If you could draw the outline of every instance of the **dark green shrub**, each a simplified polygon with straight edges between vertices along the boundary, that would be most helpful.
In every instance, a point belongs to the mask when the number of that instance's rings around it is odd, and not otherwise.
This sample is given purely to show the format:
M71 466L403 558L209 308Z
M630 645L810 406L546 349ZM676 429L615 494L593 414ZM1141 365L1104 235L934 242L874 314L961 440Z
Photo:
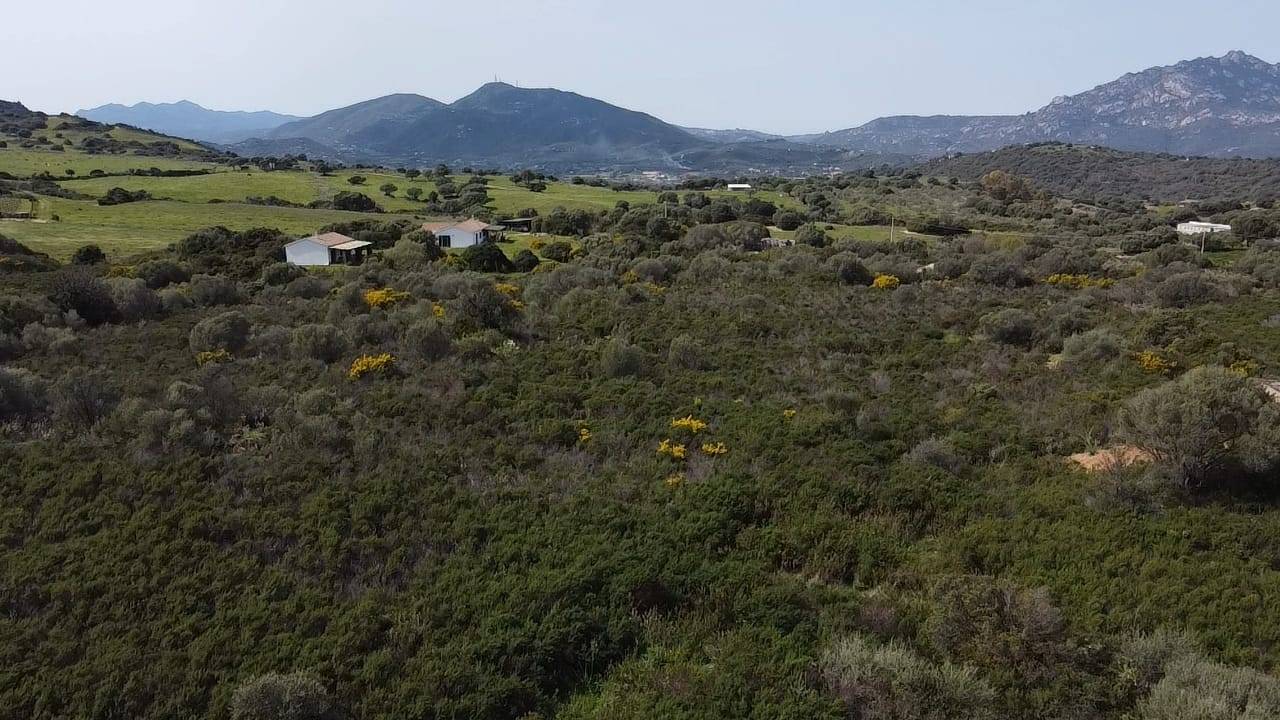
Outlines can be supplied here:
M349 346L346 338L338 327L327 324L307 324L295 328L292 332L291 342L294 352L301 357L318 360L327 364L338 361L347 353Z
M93 244L80 246L72 255L71 262L74 265L93 265L102 263L106 261L106 255L99 246Z
M243 349L246 345L249 337L250 325L245 315L238 311L228 311L201 321L192 328L189 337L189 348L195 353L223 350L235 353Z

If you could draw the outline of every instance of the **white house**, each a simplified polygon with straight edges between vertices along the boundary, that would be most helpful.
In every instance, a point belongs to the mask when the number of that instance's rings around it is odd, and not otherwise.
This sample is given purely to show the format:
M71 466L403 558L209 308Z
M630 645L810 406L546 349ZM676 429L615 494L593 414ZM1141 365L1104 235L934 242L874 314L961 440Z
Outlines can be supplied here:
M442 222L424 223L422 229L433 234L440 248L464 248L491 241L504 229L500 226L492 225L473 218L462 222Z
M372 242L360 241L338 233L325 233L300 239L287 244L284 248L287 262L300 266L327 266L335 264L359 264L372 253Z
M1184 235L1193 235L1212 234L1225 232L1229 232L1233 229L1230 225L1196 221L1180 223L1177 227L1177 232Z
M733 192L747 192L753 190L753 188L750 184L732 183L727 185L727 190Z

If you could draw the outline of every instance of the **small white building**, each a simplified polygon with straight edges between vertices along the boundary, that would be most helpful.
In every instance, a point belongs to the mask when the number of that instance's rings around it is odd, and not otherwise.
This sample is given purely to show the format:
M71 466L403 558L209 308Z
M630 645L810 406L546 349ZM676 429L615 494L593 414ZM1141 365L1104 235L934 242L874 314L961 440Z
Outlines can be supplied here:
M748 192L753 190L753 188L750 184L738 183L732 183L727 185L727 190L731 192Z
M1180 223L1177 227L1177 232L1184 235L1194 235L1213 234L1225 232L1230 232L1232 229L1231 225L1196 221Z
M440 222L426 223L422 226L423 230L433 234L440 248L464 248L488 242L495 239L497 234L505 228L498 226L492 225L473 218L462 222Z
M359 264L372 253L372 242L360 241L338 233L325 233L296 240L288 244L284 248L287 262L299 266L327 266L337 264Z

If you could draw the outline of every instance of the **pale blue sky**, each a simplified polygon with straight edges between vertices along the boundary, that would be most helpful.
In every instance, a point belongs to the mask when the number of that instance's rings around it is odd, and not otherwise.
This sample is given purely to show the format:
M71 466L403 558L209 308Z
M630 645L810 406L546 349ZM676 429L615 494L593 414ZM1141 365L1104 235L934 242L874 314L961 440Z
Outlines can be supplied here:
M853 1L821 0L291 0L59 0L51 3L17 2L4 10L0 38L10 70L0 76L0 96L46 111L71 111L108 102L192 100L217 109L268 109L304 115L393 92L416 92L450 102L496 76L526 86L551 86L583 93L686 125L751 128L789 133L843 128L888 114L1016 114L1040 107L1056 96L1083 91L1130 71L1241 48L1270 62L1280 61L1280 3L1275 0L1084 0L1064 1L942 0Z

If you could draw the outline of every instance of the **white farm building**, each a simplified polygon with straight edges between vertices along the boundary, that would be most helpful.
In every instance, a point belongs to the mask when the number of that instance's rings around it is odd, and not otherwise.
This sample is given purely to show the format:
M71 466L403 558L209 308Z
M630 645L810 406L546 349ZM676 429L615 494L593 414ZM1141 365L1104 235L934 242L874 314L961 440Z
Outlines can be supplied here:
M1178 233L1185 235L1192 235L1213 234L1225 232L1230 232L1232 229L1232 225L1195 221L1179 223L1176 228Z
M432 233L440 248L464 248L488 242L494 239L504 228L500 226L492 225L473 218L462 222L438 222L426 223L422 226L423 230Z
M732 183L727 185L727 190L733 192L748 192L753 190L753 188L750 184L740 183Z
M299 266L326 266L338 264L359 264L372 253L372 242L360 241L338 233L325 233L300 239L287 244L284 248L287 262Z

